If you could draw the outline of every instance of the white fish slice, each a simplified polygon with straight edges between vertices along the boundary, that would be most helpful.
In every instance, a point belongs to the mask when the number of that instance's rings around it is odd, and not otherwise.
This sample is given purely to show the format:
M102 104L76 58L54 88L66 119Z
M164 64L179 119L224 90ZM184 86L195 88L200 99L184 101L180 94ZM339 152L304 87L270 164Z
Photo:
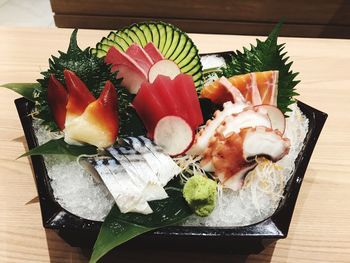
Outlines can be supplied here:
M159 179L157 175L150 167L146 161L141 154L134 149L127 147L120 147L116 150L125 156L133 166L138 175L144 178L148 178L148 184L144 192L145 196L147 196L147 201L158 200L163 199L169 197L161 184Z
M144 159L143 161L139 161L137 166L126 157L129 156L131 159L131 155L124 155L123 152L116 148L111 147L106 149L123 167L129 175L132 180L137 184L140 189L142 189L143 194L146 201L158 200L163 199L168 197L164 189L160 183L157 177L148 166ZM146 171L145 172L139 164L141 164ZM148 167L148 172L147 170L145 167ZM123 151L126 152L126 150Z
M129 137L123 140L132 147L138 152L140 153L147 163L152 170L158 177L163 187L164 186L168 183L163 181L165 180L162 180L161 173L162 164L160 162L148 148L143 145L142 145L140 141L134 137Z
M96 171L108 189L115 200L116 203L122 213L135 212L145 214L149 214L153 212L147 202L143 197L143 192L130 180L129 176L123 168L117 161L112 158L108 157L100 157L98 158L88 158L81 160L85 162L85 168L89 163L91 169Z
M162 148L153 143L152 141L147 138L143 136L138 137L128 137L128 139L132 145L131 146L140 152L142 148L146 147L153 155L157 159L159 163L155 168L157 169L157 174L159 174L159 179L164 187L173 177L181 172L181 168L175 163L171 157L163 152Z

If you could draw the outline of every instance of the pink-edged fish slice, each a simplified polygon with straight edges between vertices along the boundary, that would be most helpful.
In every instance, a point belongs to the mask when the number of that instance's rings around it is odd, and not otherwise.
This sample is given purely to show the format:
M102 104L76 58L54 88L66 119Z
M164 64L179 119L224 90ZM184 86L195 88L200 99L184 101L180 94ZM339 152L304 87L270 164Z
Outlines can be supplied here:
M150 42L146 44L144 48L145 52L150 56L154 63L155 63L161 60L165 59L161 52L159 51L157 47L156 48L152 42Z
M140 88L142 83L148 80L147 74L143 68L139 66L137 62L127 54L120 51L113 47L111 47L108 52L105 58L105 62L108 64L112 64L112 71L118 71L117 77L123 78L122 83L132 94L136 94Z
M149 70L154 63L152 59L142 47L136 43L132 43L128 48L125 53L128 55L137 62L140 67L144 69L144 71L148 73Z
M227 78L223 77L222 77L217 81L226 88L229 93L231 93L235 103L246 103L246 100L242 94L239 89L234 86L233 85Z

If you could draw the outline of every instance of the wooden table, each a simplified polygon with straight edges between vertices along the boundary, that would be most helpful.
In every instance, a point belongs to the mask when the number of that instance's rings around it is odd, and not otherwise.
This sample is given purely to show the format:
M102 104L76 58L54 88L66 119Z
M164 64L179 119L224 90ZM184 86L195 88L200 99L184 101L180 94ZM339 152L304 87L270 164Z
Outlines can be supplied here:
M298 85L299 99L329 114L328 120L317 145L305 176L287 239L278 241L276 245L270 245L262 254L245 257L228 255L206 255L183 253L167 253L159 251L153 255L118 253L114 253L115 262L175 262L181 261L194 263L205 262L345 262L350 262L350 40L281 38L279 42L286 42L288 53L294 62L293 69L300 72L302 82ZM5 89L0 90L0 262L88 262L87 252L69 246L52 231L45 231L42 225L39 205L37 201L37 194L30 163L27 158L15 159L26 150L26 143L13 101L18 95ZM57 55L57 50L66 50L71 30L55 29L26 29L0 28L0 84L11 82L34 82L48 66L48 59L51 54ZM228 36L191 34L201 53L238 49L254 41L255 37L243 36ZM81 47L93 46L107 31L80 30L78 36ZM142 260L146 255L148 260Z

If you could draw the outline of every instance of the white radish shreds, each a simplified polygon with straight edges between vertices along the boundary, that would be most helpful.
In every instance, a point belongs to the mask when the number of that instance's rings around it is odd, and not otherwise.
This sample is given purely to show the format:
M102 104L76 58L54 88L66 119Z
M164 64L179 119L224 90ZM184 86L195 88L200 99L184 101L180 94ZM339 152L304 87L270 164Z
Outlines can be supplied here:
M57 202L66 210L74 214L87 219L98 221L103 221L105 217L109 212L114 203L114 199L109 193L106 187L102 184L96 184L91 175L86 172L75 160L63 155L46 155L44 158L54 196ZM39 144L42 144L52 139L56 139L63 136L58 133L52 133L45 129L44 126L40 125L41 121L39 120L34 120L33 124Z
M306 135L308 131L309 125L309 121L301 111L296 104L291 104L290 108L292 111L288 113L288 117L286 123L286 128L284 136L290 139L291 146L290 149L289 154L284 157L284 158L277 162L280 166L284 167L284 173L286 177L287 181L288 181L293 173L294 169L294 162L300 152L304 146L303 142Z
M263 159L258 159L258 166L246 176L243 187L238 191L233 191L229 189L219 189L218 205L208 217L203 218L196 216L192 216L183 224L190 226L241 226L253 224L262 221L274 213L283 197L284 189L294 170L294 164L295 160L303 146L304 139L308 130L308 120L302 113L295 103L291 107L292 111L286 121L286 130L284 136L290 139L291 147L288 155L276 163Z
M303 141L308 130L308 121L297 106L298 105L294 104L287 120L285 136L289 138L292 144L289 154L276 163L263 159L258 159L258 166L247 175L243 188L235 192L231 190L218 187L218 204L211 215L204 218L196 216L190 217L184 225L198 226L202 225L207 226L242 226L252 224L260 221L272 215L278 206L283 194L285 185L294 171L294 162L303 146ZM76 163L76 161L64 156L53 155L44 157L48 173L50 178L54 196L61 206L70 212L84 218L101 221L105 218L114 202L113 198L103 184L97 184L89 174ZM182 169L181 178L186 181L188 175L197 173L201 174L204 173L201 169L198 164L199 159L187 156L173 159ZM58 133L51 133L43 128L39 120L34 120L34 126L39 143L41 144L51 139L56 139L63 135Z
M174 158L173 159L177 165L181 168L181 171L179 175L181 180L184 182L187 181L188 177L197 174L205 175L206 174L204 170L200 167L199 162L201 158L202 157L197 157L190 155L185 155L180 157Z

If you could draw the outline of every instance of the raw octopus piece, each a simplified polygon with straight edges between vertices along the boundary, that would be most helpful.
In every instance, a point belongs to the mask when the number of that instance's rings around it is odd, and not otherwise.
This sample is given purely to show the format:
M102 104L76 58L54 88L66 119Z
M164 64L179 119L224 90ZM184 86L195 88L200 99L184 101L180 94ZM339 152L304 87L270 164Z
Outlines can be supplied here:
M271 122L267 113L257 108L250 107L245 109L241 113L234 114L227 116L217 129L216 132L220 133L222 136L227 137L233 133L239 133L240 129L250 127L264 126L265 127L272 128Z
M289 139L283 138L281 133L279 131L269 128L260 126L254 128L250 127L241 129L239 133L233 133L227 137L221 136L223 135L217 132L210 142L208 148L205 152L202 159L201 164L204 170L214 172L225 188L229 188L233 190L237 190L241 188L245 174L256 166L255 157L258 156L264 156L274 161L278 160L288 153L290 146Z
M223 104L223 110L221 111L217 110L214 114L214 119L207 120L205 127L200 130L196 135L193 145L187 152L187 154L194 155L201 155L207 148L210 140L214 135L217 129L227 116L237 113L241 112L244 108L248 107L248 104L242 103L233 103L229 101Z

